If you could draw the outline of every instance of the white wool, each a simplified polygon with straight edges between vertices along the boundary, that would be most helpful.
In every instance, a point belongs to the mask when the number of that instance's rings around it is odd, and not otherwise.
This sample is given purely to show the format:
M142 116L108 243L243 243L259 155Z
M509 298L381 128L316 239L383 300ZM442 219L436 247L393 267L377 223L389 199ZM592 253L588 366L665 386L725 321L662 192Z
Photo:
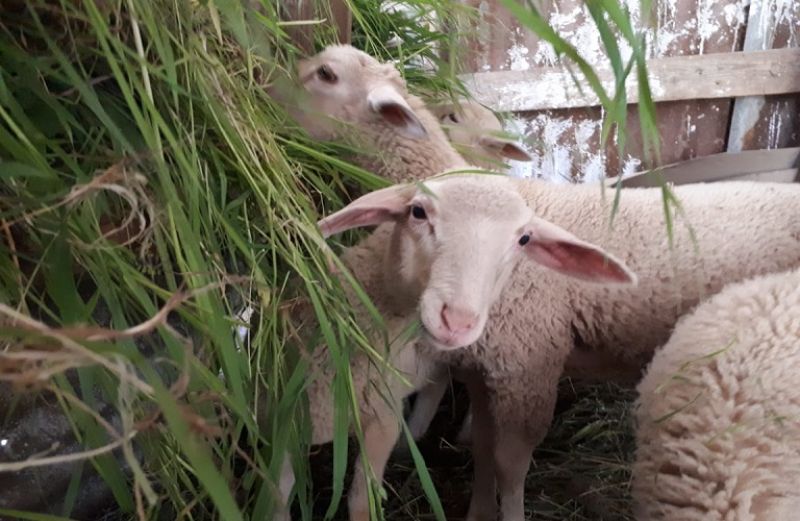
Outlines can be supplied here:
M800 447L797 443L800 432L800 269L791 272L770 275L731 285L680 320L668 342L658 350L638 388L636 461L633 467L633 490L638 520L781 521L796 518L800 503Z

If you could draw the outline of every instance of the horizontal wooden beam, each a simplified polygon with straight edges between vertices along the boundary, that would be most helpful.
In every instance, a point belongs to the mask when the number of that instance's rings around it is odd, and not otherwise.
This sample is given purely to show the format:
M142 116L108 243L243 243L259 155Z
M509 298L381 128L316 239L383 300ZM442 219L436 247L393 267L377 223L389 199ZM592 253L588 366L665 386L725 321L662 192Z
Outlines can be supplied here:
M659 169L665 181L677 185L692 183L703 183L721 181L748 180L759 180L777 182L800 182L800 147L720 153L688 160L664 166ZM608 178L604 181L608 187L615 187L621 181L622 187L641 187L656 186L656 180L647 170L629 176Z
M655 102L697 99L707 99L782 94L800 92L800 48L785 48L765 51L723 53L651 59L647 62L652 93ZM497 111L520 111L590 107L600 105L599 100L576 70L574 77L566 68L560 66L517 71L482 72L462 75L462 79L476 100ZM638 102L637 81L633 71L625 85L629 104ZM614 77L610 69L596 68L606 92L614 92ZM579 78L581 90L575 84L573 77Z

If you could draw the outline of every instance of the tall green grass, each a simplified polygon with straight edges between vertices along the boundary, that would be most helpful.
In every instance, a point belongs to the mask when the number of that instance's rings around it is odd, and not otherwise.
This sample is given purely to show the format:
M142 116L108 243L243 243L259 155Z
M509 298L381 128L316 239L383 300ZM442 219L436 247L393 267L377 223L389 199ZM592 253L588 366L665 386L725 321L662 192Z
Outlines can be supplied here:
M270 519L282 453L294 454L302 518L311 519L309 473L303 466L309 437L302 392L311 375L306 359L295 351L288 315L297 298L309 303L319 322L318 338L330 350L336 371L332 394L338 412L332 477L334 496L327 515L333 515L346 488L347 434L355 401L348 362L353 350L372 348L355 323L339 282L329 274L329 254L313 224L321 214L344 205L353 184L363 191L385 182L337 158L338 147L313 142L293 126L265 92L265 84L290 69L296 54L272 2L101 0L41 1L7 3L0 24L0 287L3 362L1 376L21 388L44 389L60 401L85 449L100 453L88 463L109 485L122 516L143 519ZM353 0L355 44L384 59L397 59L414 91L434 97L461 93L453 65L434 54L433 44L447 45L452 39L404 17L381 12L374 1ZM413 0L420 10L444 19L465 13L448 0ZM232 333L239 312L248 306L255 309L248 341L239 345ZM80 485L78 473L58 514L68 519ZM436 62L441 74L423 73L409 64L421 56ZM424 488L436 504L435 491L418 452L414 453ZM97 413L104 403L117 410L113 424ZM397 47L384 45L394 33L403 43ZM330 40L329 32L319 32L318 46Z

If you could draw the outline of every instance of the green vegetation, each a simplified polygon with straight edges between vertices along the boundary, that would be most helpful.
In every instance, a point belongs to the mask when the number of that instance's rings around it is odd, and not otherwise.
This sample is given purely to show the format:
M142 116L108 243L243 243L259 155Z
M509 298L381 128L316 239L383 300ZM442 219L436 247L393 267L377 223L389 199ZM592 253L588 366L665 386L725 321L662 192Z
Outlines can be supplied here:
M339 415L334 444L329 515L335 512L346 489L347 435L354 403L348 360L354 349L365 349L380 358L381 346L370 346L355 323L338 281L329 274L330 251L315 229L319 214L338 208L356 192L381 186L386 182L341 160L341 146L316 143L292 125L266 93L265 85L290 70L296 54L271 2L252 2L258 11L231 1L95 0L48 2L6 2L0 27L0 321L0 377L17 391L39 391L55 398L69 416L75 435L87 451L83 475L94 469L111 488L121 517L144 519L270 519L283 451L305 455L309 437L302 391L311 375L306 360L293 347L294 332L287 318L299 299L311 305L319 323L319 338L330 349L337 372L332 391ZM453 62L441 62L431 46L452 44L456 34L441 35L402 15L380 12L376 1L353 0L354 44L384 59L397 59L414 92L433 97L460 93ZM441 21L471 14L448 0L412 0L422 14L435 12ZM298 501L304 519L311 519L310 472L297 457ZM232 330L243 325L237 315L248 306L255 310L247 342L238 344ZM57 515L68 518L77 496L82 472L77 472ZM628 39L627 19L616 2L601 2ZM439 65L439 74L423 73L411 64L422 57ZM431 478L421 471L422 489L437 503ZM626 74L632 66L623 64L612 58L615 73ZM403 43L390 49L384 44L395 34ZM331 41L330 32L318 32L318 45ZM619 110L606 111L620 129ZM44 462L67 461L55 451ZM609 95L610 106L620 108L619 96ZM538 22L529 26L541 34L548 28ZM111 407L115 421L97 411Z

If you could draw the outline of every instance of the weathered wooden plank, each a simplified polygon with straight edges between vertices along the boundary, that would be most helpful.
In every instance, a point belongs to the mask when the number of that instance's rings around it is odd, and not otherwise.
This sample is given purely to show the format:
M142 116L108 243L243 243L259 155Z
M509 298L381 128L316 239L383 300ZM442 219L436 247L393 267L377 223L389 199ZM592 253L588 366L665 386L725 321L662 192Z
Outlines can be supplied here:
M727 146L727 152L737 152L742 150L745 136L758 122L760 113L765 103L765 96L750 96L737 99L733 106ZM763 0L753 0L748 11L748 21L743 50L748 52L768 49L769 35L774 32L774 26L777 21L774 16L769 16L768 7Z
M346 0L287 0L281 4L282 12L282 20L296 23L286 26L286 30L294 44L306 54L312 54L314 50L314 32L320 29L320 24L330 25L335 30L337 38L340 43L350 43L351 39L352 13Z
M649 60L648 67L654 100L658 102L697 99L710 99L800 92L800 47L752 52L740 52L671 57ZM575 84L569 71L562 67L550 67L523 71L502 71L466 74L462 77L473 96L480 102L498 111L523 111L587 107L599 105L599 100L582 80L580 90ZM605 87L609 92L613 91L613 75L610 70L598 67L598 73ZM626 85L629 104L638 102L636 79L633 74Z
M346 44L351 43L352 37L352 13L346 0L330 0L330 6L333 24L336 30L339 43Z
M667 181L676 185L692 183L739 180L745 179L778 182L800 181L798 170L800 166L800 147L767 150L758 150L730 153L715 154L669 165L662 167L661 172ZM620 181L624 187L641 187L652 186L654 181L646 171L627 176ZM614 187L620 180L619 176L604 180L607 186Z
M776 100L768 100L763 96L749 96L736 99L733 106L727 145L728 152L736 152L744 149L781 146L790 141L796 123L796 100L788 99L782 105ZM784 13L776 4L777 0L752 0L749 10L748 21L743 51L755 51L771 49L775 46L776 37L782 28L787 28L791 32L791 27L787 27L793 18L790 13ZM797 46L797 39L790 39L789 46ZM795 4L794 11L800 15L800 4ZM781 124L783 120L787 120L787 124Z

